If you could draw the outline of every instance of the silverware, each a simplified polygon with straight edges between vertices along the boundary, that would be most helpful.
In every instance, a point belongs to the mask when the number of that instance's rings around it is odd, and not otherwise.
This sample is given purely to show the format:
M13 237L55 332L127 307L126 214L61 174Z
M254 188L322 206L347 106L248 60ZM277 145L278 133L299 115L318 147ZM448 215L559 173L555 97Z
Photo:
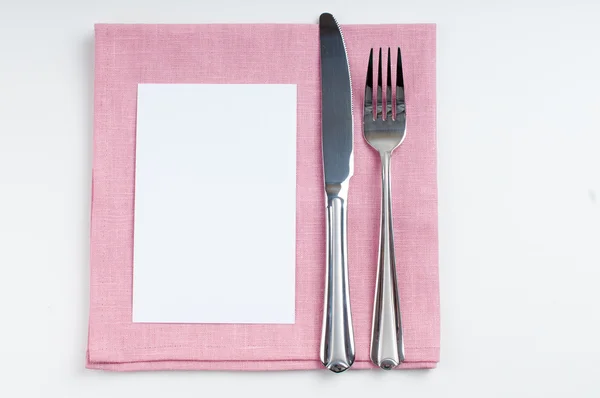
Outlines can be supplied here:
M346 370L353 364L355 356L353 332L349 296L347 254L347 202L349 181L353 173L353 124L351 86L350 75L344 42L338 25L332 14L324 13L319 19L320 35L322 98L322 148L326 204L326 277L321 348L321 360L325 367L336 373Z
M404 347L394 250L392 216L390 168L390 161L392 153L404 140L406 128L406 114L403 77L400 48L398 47L395 101L392 97L392 81L390 49L388 47L387 72L387 83L385 91L385 114L383 113L382 92L382 52L379 48L378 77L376 96L376 113L373 107L373 49L370 53L366 83L364 106L364 138L380 154L382 169L382 189L380 241L373 318L371 345L371 360L382 369L392 369L404 361Z

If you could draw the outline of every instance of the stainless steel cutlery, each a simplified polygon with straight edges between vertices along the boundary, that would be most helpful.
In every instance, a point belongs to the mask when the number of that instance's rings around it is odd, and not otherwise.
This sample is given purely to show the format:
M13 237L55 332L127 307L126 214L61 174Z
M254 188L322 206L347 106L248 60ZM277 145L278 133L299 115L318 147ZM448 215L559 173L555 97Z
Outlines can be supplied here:
M331 14L326 13L321 15L319 22L322 95L322 147L326 209L326 270L321 351L321 360L325 367L337 373L344 371L353 364L355 356L352 321L349 296L347 246L347 206L349 182L353 172L353 128L351 80L344 40L337 22ZM386 82L384 91L382 72L382 50L379 48L377 82L374 86L373 49L369 56L364 103L364 139L380 154L382 175L382 189L379 254L378 258L371 342L371 360L382 369L392 369L404 361L404 344L394 250L392 211L390 164L392 153L403 141L406 133L406 112L401 54L398 47L395 80L395 90L392 90L392 71L391 52L388 47Z
M382 52L379 48L377 84L375 92L373 72L373 49L370 54L367 73L364 104L364 138L380 155L382 170L382 191L379 251L373 317L371 345L371 360L383 369L392 369L404 360L404 346L394 249L390 169L390 161L393 151L404 141L406 130L406 112L403 75L400 48L397 53L397 61L395 98L392 94L392 81L391 52L388 47L387 62L387 74L385 90L385 101L383 100L382 73ZM375 93L375 101L372 100Z
M337 373L347 370L353 363L355 356L353 330L349 296L347 252L347 205L349 181L353 173L353 124L351 82L344 41L337 23L332 15L326 13L321 15L319 23L320 39L322 95L322 148L326 205L326 269L325 290L321 347L321 360L325 367Z

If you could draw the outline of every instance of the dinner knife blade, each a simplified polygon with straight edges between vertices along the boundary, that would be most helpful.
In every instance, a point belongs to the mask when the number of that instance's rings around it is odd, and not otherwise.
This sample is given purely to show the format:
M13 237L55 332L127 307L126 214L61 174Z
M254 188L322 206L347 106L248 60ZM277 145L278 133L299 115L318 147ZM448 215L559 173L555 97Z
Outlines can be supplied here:
M348 181L353 173L353 124L351 80L344 40L337 22L331 14L326 13L320 17L321 70L322 92L322 143L325 183L334 187Z

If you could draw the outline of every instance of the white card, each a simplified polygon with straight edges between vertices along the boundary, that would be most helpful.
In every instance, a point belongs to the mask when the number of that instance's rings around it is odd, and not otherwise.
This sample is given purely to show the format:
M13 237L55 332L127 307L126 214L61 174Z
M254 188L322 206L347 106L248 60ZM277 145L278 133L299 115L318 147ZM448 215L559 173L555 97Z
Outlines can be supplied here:
M138 90L136 158L133 293L133 322L166 323L268 323L289 324L295 322L295 228L296 206L296 85L266 84L139 84Z

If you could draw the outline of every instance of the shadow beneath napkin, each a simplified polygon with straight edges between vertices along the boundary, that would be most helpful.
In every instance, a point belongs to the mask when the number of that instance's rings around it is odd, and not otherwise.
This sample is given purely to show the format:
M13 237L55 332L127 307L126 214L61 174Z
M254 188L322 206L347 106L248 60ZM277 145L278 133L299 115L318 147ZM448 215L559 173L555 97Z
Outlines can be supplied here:
M84 161L82 165L89 173L81 173L85 181L80 181L82 199L82 203L91 204L92 186L93 129L94 95L94 34L85 37L79 50L81 54L81 61L84 66L85 73L81 82L83 89L83 98L81 99L84 104L85 112L84 122L81 127L81 131L83 135L82 146L81 150L84 155ZM81 300L77 303L78 309L81 315L81 332L77 335L82 337L78 343L83 349L79 352L87 352L87 344L89 307L90 251L90 208L86 205L81 208L85 213L82 218L87 221L81 225L81 235L86 236L85 245L82 251L81 266ZM78 372L84 372L84 368L77 366ZM86 358L81 358L84 363Z

